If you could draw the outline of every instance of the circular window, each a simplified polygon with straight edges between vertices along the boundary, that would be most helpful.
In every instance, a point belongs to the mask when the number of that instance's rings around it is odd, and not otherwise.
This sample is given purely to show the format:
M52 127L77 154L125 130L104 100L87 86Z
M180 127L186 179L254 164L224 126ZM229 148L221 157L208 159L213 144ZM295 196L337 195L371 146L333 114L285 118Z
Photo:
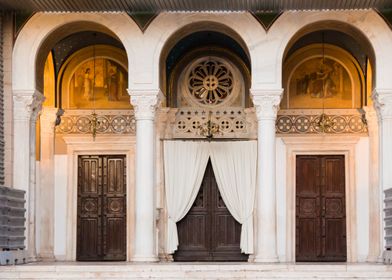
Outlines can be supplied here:
M179 104L185 107L189 106L206 107L235 106L242 106L242 97L241 95L244 91L244 84L242 75L236 66L228 60L226 59L214 56L203 56L205 57L197 58L189 63L179 77L178 89L180 94Z
M220 104L227 99L232 92L233 88L233 74L226 65L212 58L206 58L201 61L192 67L188 77L188 88L192 96L200 103L208 105L216 105Z

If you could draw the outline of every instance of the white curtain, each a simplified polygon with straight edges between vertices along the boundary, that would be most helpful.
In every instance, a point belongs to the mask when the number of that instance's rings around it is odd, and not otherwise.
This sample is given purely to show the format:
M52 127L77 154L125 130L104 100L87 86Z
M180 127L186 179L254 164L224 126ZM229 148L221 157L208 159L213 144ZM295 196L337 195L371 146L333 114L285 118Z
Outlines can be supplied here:
M176 223L184 217L190 209L198 193L205 171L209 156L209 152L208 143L202 142L180 141L164 141L164 160L165 176L166 198L168 214L167 233L167 253L171 254L177 249L178 243L178 236Z
M249 254L253 254L253 212L255 196L256 182L257 148L257 141L243 141L241 142L214 142L210 143L210 152L212 165L220 193L226 205L230 212L237 221L242 224L240 245L242 252Z

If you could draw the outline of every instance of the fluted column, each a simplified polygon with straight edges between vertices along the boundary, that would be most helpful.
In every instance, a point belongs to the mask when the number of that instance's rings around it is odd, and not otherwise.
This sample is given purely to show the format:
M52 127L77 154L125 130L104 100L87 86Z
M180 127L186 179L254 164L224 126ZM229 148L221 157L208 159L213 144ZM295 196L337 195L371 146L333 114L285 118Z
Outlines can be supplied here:
M392 162L392 98L392 89L375 89L372 96L377 111L379 128L379 173L379 182L381 191L385 191L392 188L392 174L391 170ZM391 243L392 238L390 236L385 244L391 246L392 242ZM386 236L386 231L383 231L384 239ZM380 197L384 197L382 193L379 193ZM383 204L383 209L385 206Z
M136 162L135 209L135 238L133 246L134 249L133 254L132 261L151 262L158 261L156 246L155 200L155 142L154 133L156 109L159 105L161 98L161 93L159 90L149 91L134 91L130 90L131 102L134 107L136 123Z
M257 236L255 262L278 262L277 251L276 208L276 174L275 170L276 160L275 135L275 124L280 101L281 99L282 90L251 90L252 98L256 111L258 123L258 153L257 176L257 195L256 199L257 215Z
M55 132L54 134L56 116L58 109L56 108L44 107L40 116L40 125L41 139L40 144L41 148L40 167L40 179L39 188L37 191L37 200L39 203L37 210L39 221L40 242L39 255L42 260L54 260L54 177L54 164Z
M31 260L35 260L36 256L36 242L35 227L36 223L35 214L36 176L35 134L36 120L41 108L44 97L39 91L13 91L13 136L14 146L13 154L14 158L13 167L13 186L14 188L26 191L26 205L25 203L26 211L26 230L25 234L26 238L25 242L26 250L28 250L28 255Z

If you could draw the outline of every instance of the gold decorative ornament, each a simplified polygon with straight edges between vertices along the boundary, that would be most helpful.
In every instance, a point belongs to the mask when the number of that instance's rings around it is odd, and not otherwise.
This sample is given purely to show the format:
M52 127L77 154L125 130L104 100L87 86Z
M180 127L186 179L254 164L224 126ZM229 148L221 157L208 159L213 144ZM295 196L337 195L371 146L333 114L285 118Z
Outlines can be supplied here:
M207 122L204 123L198 126L198 134L202 136L207 138L209 141L215 136L213 135L221 134L219 124L216 123L211 120L212 111L209 111L208 118Z
M100 121L99 121L96 113L95 110L94 110L92 114L89 116L91 117L90 122L90 130L92 134L93 138L94 142L97 134L97 129L100 125Z
M317 117L313 123L313 125L319 129L322 133L324 133L328 131L333 127L335 123L328 115L323 112L322 114Z

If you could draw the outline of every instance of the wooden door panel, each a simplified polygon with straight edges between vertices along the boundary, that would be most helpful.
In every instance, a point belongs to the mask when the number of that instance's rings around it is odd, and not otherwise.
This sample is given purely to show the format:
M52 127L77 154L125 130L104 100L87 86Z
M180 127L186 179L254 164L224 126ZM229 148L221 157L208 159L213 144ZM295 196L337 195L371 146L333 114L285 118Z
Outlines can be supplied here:
M223 214L224 215L217 215L216 218L216 222L215 227L217 239L216 240L216 248L225 248L225 247L238 249L239 237L240 237L238 233L238 222L235 221L231 215L227 215Z
M335 195L344 196L345 192L345 183L344 179L345 177L345 172L344 157L326 156L325 161L325 190L322 192L327 196L331 196Z
M179 242L182 250L186 250L188 248L194 250L208 250L208 239L206 235L206 229L207 225L206 216L204 215L193 214L186 219L178 225L178 229L180 238Z
M346 256L345 185L344 156L327 155L321 156L305 155L307 156L297 156L296 183L296 261L346 261Z
M298 209L299 213L298 214L299 218L304 218L309 219L314 218L312 219L317 219L319 210L318 207L318 197L312 198L307 197L305 198L298 198L298 205L299 205Z
M102 252L102 242L101 237L102 219L101 221L102 203L100 197L101 188L99 176L101 167L101 159L97 156L80 156L78 164L78 205L77 238L77 260L98 260Z
M85 218L80 221L78 227L80 231L78 235L79 242L78 243L78 260L96 260L98 255L100 255L100 238L101 236L100 231L99 220L96 218Z
M124 181L125 179L125 162L123 158L113 158L113 156L107 159L107 170L108 186L107 193L116 194L121 194L121 195L125 193L125 189L124 189L126 185Z
M335 260L338 261L346 261L346 240L345 236L342 231L345 226L343 219L327 219L325 222L325 235L324 239L325 245L325 252L324 254L326 258L331 261Z
M105 219L104 234L104 245L103 260L125 260L124 255L125 255L126 239L126 234L124 230L124 218L109 218L111 217Z
M82 189L81 188L81 193L82 195L89 194L98 194L99 192L98 185L99 187L98 180L99 174L100 162L99 158L82 158L82 161L80 166L79 166L81 174L82 174L81 177L82 181L80 182Z
M298 192L303 196L317 197L319 194L319 189L320 171L318 167L319 163L319 158L316 156L308 156L304 157L297 158L297 166L296 187Z
M126 203L125 156L108 156L80 156L78 162L78 217L77 260L125 260L126 256Z
M297 223L297 242L296 240L297 245L296 247L297 261L303 261L312 260L316 258L320 249L319 241L314 233L318 231L319 225L318 221L314 219L299 219Z

